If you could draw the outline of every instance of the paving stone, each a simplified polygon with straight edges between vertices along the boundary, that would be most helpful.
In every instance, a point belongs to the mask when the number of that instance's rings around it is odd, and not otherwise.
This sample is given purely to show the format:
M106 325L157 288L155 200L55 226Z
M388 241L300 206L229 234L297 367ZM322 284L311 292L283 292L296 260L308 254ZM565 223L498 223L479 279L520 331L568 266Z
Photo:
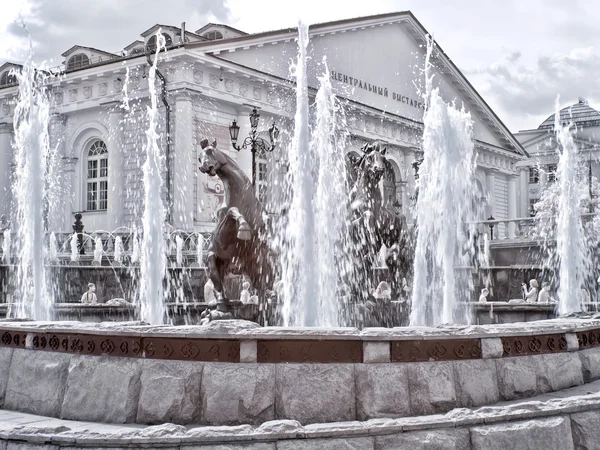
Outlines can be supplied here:
M487 426L471 428L471 440L472 450L533 450L537 449L552 450L574 450L572 438L570 421L568 417L552 417L554 418L532 420L519 422L512 422Z
M278 364L276 368L277 374L275 409L277 418L297 420L303 424L326 422L351 421L356 419L356 405L354 371L354 364Z
M201 402L200 395L203 365L201 362L183 361L144 360L140 380L140 392L137 413L137 423L161 424L166 422L180 424L199 423Z
M425 362L410 364L408 367L409 387L411 411L412 415L422 415L448 411L457 406L454 375L453 367L451 362Z
M10 372L10 367L13 351L14 350L10 348L0 347L0 408L2 408L4 404L6 389Z
M593 349L588 349L577 352L579 356L582 363L582 369L585 383L588 383L598 379L600 379L600 348L595 348Z
M580 450L600 450L600 411L589 411L571 415L571 423L572 433L575 449Z
M375 450L373 437L359 437L357 438L337 438L311 439L279 441L277 444L277 450L312 450L316 449L323 450Z
M374 418L404 417L410 415L410 403L408 385L407 365L383 363L381 364L359 364L355 365L357 419L362 421Z
M59 450L59 447L57 445L47 444L39 444L27 442L12 442L7 442L6 450Z
M73 356L68 371L67 386L62 407L61 417L65 419L82 420L96 422L119 423L129 423L134 422L136 418L140 388L140 379L142 360L131 358L124 358L93 356Z
M540 373L546 377L551 391L554 392L583 384L583 371L580 357L574 352L565 353L549 354L541 356L542 362L544 368Z
M487 359L480 360L458 361L453 363L454 365L458 404L463 407L471 407L494 404L499 401L499 395L497 373L495 360Z
M274 407L275 373L274 365L269 364L235 363L205 363L202 377L201 390L201 423L211 425L259 424L274 419Z
M15 349L11 360L10 373L6 389L5 403L4 408L12 410L25 412L52 417L59 417L66 385L69 363L71 356L66 354L19 349Z
M393 435L381 436L375 436L375 445L377 450L398 450L402 449L419 450L470 450L469 429L437 429L435 430L408 432Z
M521 356L517 357L509 357L496 360L498 377L498 385L500 397L505 400L510 400L533 396L537 391L537 376L538 366L537 361L530 356Z

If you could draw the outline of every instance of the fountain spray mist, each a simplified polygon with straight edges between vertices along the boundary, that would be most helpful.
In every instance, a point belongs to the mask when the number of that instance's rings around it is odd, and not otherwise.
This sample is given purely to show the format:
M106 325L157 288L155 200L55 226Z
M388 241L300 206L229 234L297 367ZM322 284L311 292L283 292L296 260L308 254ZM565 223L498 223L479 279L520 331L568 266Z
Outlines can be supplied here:
M560 268L558 295L559 303L558 309L560 315L580 311L583 298L583 284L589 270L589 250L586 245L587 240L582 222L580 209L581 201L586 197L585 184L581 182L579 175L583 173L579 159L578 150L569 126L565 126L561 123L560 114L559 98L557 96L555 119L555 131L558 144L559 158L557 170L557 178L559 189L557 210L556 253Z
M289 195L289 207L286 234L286 249L282 253L283 308L282 313L285 326L316 326L318 319L318 276L315 261L315 226L313 196L314 192L313 159L309 139L309 118L307 68L308 26L300 21L298 28L298 60L295 68L296 82L296 100L295 129L292 143L289 149L289 169L287 181L287 187Z
M163 324L165 310L163 281L165 277L166 264L165 245L163 237L163 227L166 216L162 198L162 172L165 164L164 157L158 145L159 137L157 132L158 122L158 111L156 87L156 69L158 61L159 53L165 46L165 40L159 28L157 35L157 46L154 57L154 62L149 71L148 77L150 105L147 109L148 122L146 152L146 160L143 166L144 194L144 212L142 220L143 232L141 249L140 314L142 320L151 324Z
M18 259L18 287L19 303L9 306L9 317L27 317L37 320L51 320L51 301L47 287L44 263L45 259L45 234L44 215L47 211L45 176L50 155L48 129L49 121L49 101L43 73L35 68L33 61L33 53L30 42L30 48L21 72L15 72L18 82L18 97L13 120L15 128L15 179L13 187L16 210L15 228L16 232L16 250L15 254Z
M426 90L425 95L426 110L424 118L423 148L424 158L419 170L417 210L417 221L418 231L414 264L414 279L412 296L411 325L422 326L440 325L446 323L467 323L469 315L466 307L462 314L458 312L457 301L467 302L469 298L469 284L470 272L456 270L457 266L467 266L470 258L464 251L469 242L465 224L472 219L476 191L474 179L476 164L472 137L473 123L470 114L445 103L440 95L439 88L433 88L433 78L430 61L434 45L432 39L428 43L425 65Z
M348 191L344 153L347 139L345 115L332 90L329 70L324 57L323 64L325 70L319 81L319 88L316 98L316 123L311 144L319 165L315 204L316 215L318 276L318 326L339 326L338 302L339 284L347 270L350 252L346 250L345 239L348 235L347 224L347 203Z

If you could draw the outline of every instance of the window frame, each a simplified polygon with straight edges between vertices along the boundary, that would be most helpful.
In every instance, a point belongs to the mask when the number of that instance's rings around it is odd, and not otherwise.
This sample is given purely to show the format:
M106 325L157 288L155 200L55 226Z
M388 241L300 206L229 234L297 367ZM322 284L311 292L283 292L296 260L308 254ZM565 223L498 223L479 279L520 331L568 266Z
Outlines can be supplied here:
M220 40L224 39L224 37L222 33L220 31L216 30L212 30L207 32L202 36L205 38L212 41ZM214 34L214 37L210 37L213 36Z
M548 183L552 183L557 181L557 171L558 167L557 164L551 164L547 166L548 176Z
M108 187L109 153L105 142L101 139L94 139L86 148L86 153L85 164L83 168L85 181L84 186L85 193L84 200L84 211L89 212L100 212L107 211L108 207Z
M71 71L80 69L92 65L89 56L84 53L76 53L70 57L67 61L66 68L67 71Z
M538 184L540 179L539 167L531 166L533 167L529 167L529 184Z
M156 51L157 41L158 39L157 34L153 34L148 40L145 46L146 52L154 53ZM163 32L162 35L165 40L165 48L167 49L173 46L173 38L167 33Z

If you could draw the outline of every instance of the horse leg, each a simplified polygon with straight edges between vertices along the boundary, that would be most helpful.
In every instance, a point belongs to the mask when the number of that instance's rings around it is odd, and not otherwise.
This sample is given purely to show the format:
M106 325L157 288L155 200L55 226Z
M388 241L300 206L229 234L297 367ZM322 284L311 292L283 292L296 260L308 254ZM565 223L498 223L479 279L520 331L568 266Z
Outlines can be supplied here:
M252 237L252 232L251 228L244 217L239 211L237 207L231 207L227 212L227 216L232 219L236 221L237 227L237 238L244 241L249 241Z
M214 252L209 252L207 260L207 265L209 276L212 282L214 287L214 291L217 302L221 302L226 299L224 294L223 285L223 270L224 262L218 258Z

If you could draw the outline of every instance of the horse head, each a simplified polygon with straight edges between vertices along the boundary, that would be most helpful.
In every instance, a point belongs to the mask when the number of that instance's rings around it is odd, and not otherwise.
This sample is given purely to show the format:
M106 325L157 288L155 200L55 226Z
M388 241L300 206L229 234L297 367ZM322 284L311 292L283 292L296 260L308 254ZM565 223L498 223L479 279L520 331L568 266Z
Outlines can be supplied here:
M357 162L358 171L371 182L378 183L381 181L386 169L385 161L386 147L382 148L383 144L379 142L375 142L371 144L365 144L362 149L363 153L362 157Z
M216 138L211 145L209 144L207 139L203 139L200 144L203 151L201 156L199 159L200 165L199 169L202 173L206 173L214 177L220 169L227 164L227 159L221 151L217 149L217 143Z

